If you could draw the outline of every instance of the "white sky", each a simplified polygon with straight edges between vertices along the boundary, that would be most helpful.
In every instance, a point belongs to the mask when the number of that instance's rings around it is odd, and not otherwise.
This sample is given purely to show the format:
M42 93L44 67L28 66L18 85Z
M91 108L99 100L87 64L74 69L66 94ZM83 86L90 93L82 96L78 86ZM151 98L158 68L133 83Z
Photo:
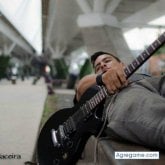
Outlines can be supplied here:
M124 33L124 36L130 49L133 50L143 50L145 47L146 46L150 44L156 39L157 39L159 34L163 33L165 30L165 28L158 28L160 29L152 28L135 28L133 29L132 29ZM163 16L150 22L147 24L161 25L165 26L165 16Z
M42 49L42 22L41 17L42 19L41 10L41 0L0 0L0 10L5 16L17 29L25 38L32 46L36 51L39 55L41 53Z

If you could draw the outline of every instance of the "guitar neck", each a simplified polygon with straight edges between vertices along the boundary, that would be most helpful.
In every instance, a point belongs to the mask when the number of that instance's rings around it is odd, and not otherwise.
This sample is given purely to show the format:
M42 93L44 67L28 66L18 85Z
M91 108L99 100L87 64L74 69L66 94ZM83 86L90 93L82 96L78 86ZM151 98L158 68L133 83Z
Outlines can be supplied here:
M149 58L164 44L165 40L165 32L161 35L149 46L135 59L134 59L132 63L127 66L124 70L125 73L127 78L129 78L143 63L149 59L147 58Z

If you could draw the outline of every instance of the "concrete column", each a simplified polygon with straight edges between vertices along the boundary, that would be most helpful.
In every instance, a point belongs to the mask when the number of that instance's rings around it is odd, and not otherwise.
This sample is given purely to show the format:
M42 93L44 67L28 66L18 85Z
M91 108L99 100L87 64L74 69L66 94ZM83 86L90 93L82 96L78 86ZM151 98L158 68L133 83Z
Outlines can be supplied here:
M105 51L110 52L118 56L123 62L127 64L131 62L133 60L133 56L132 56L128 46L123 36L123 35L120 23L115 16L112 15L113 12L117 7L121 1L122 0L116 0L108 1L108 5L106 0L101 1L97 0L93 1L93 3L89 4L89 1L85 0L77 0L78 4L84 13L83 14L78 16L77 21L78 26L81 28L82 33L84 40L85 45L87 49L88 54L90 55L97 51ZM90 13L87 9L91 8Z
M123 62L127 64L131 62L133 60L133 56L132 56L127 44L123 36L123 34L120 28L112 27L104 25L105 26L89 27L81 28L81 29L83 36L85 45L87 49L88 54L91 55L95 52L98 51L104 51L112 53L118 56Z
M107 35L112 42L116 51L116 55L125 63L127 64L131 63L134 57L133 56L129 48L123 35L123 33L121 29L120 28L112 27L107 27L109 26L106 27L107 31Z

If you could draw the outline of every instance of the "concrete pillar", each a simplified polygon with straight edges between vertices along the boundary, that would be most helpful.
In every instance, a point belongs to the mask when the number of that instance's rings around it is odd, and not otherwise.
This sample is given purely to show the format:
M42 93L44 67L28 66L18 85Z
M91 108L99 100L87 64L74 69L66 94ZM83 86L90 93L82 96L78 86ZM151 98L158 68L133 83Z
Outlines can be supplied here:
M87 49L88 54L90 55L97 51L105 51L110 52L114 54L120 58L123 62L127 64L131 62L133 60L133 56L132 56L128 46L124 38L120 24L116 17L112 15L113 11L116 9L119 4L121 0L114 0L110 1L102 0L103 1L96 0L89 4L89 1L85 0L77 0L78 6L82 9L83 13L83 14L79 15L77 19L78 26L81 28L82 33L84 40L85 45Z
M112 53L118 56L125 64L129 64L133 59L133 57L123 36L121 29L114 27L112 27L105 25L104 26L90 27L81 28L81 29L83 36L85 45L87 49L88 54L91 55L95 52L98 51L104 51Z
M114 46L116 53L116 54L123 62L127 64L131 63L134 57L133 56L129 48L123 35L123 33L121 29L120 28L112 27L107 27L109 26L106 27L107 31L107 35L111 41Z

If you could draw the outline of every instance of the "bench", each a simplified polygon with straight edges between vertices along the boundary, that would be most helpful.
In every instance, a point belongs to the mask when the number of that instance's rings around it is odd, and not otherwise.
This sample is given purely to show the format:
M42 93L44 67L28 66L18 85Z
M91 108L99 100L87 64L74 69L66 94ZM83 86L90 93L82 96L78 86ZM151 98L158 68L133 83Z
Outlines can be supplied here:
M82 158L77 164L78 165L92 165L94 161L95 158L93 157L97 157L97 161L96 165L145 165L164 165L165 163L165 152L161 151L159 153L159 159L155 160L151 159L115 159L115 151L128 151L132 152L134 151L139 152L137 151L144 152L150 152L159 151L157 150L152 150L148 148L131 143L125 143L113 140L108 138L104 138L98 142L97 153L98 154L95 154L96 138L93 136L91 136L91 137L88 141L85 147L85 149L83 153Z

